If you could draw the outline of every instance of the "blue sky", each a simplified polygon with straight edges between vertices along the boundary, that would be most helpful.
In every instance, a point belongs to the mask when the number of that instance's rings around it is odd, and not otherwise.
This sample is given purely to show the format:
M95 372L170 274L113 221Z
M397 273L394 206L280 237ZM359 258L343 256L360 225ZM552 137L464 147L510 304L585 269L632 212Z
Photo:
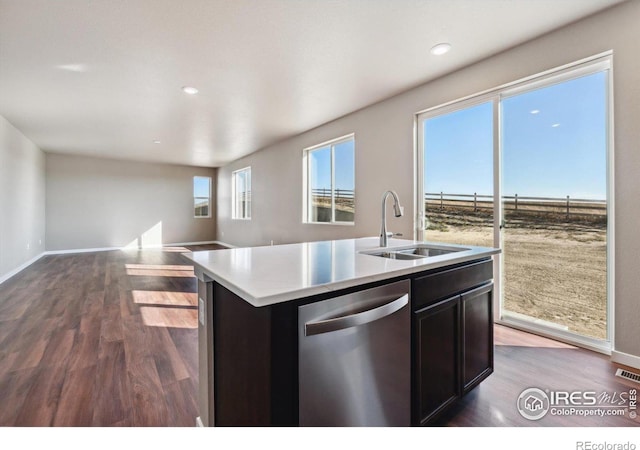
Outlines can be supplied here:
M206 177L194 177L194 197L210 197L210 178Z
M351 140L335 145L335 189L353 190L355 188L354 183L354 141ZM331 189L331 157L330 146L326 146L310 153L310 159L311 165L310 169L311 177L311 189L324 188Z
M488 195L492 194L493 172L493 148L492 103L485 103L480 105L433 118L424 122L425 144L425 193L441 192L453 194L477 194Z
M502 100L503 178L503 195L562 197L606 199L606 74L601 72ZM424 121L425 143L425 191L461 194L492 194L493 171L492 104L487 103Z

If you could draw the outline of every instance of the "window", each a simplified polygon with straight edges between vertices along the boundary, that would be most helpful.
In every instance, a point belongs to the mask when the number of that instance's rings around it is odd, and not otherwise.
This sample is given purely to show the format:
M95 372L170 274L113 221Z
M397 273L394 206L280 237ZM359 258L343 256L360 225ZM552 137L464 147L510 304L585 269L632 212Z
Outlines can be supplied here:
M251 166L243 169L233 172L232 177L232 196L233 200L232 207L232 219L251 220Z
M308 223L315 223L354 224L355 209L354 135L349 135L329 142L305 149L304 154L305 197L304 221Z
M193 179L194 214L194 218L211 218L211 177L205 177L195 176Z
M493 203L494 173L493 101L471 101L456 105L454 110L436 110L433 115L426 116L421 124L424 163L423 176L424 201L420 205L427 220L424 226L423 238L428 241L461 240L460 230L474 230L465 237L465 245L493 246ZM459 212L459 219L453 217L453 212ZM468 206L467 210L459 206Z

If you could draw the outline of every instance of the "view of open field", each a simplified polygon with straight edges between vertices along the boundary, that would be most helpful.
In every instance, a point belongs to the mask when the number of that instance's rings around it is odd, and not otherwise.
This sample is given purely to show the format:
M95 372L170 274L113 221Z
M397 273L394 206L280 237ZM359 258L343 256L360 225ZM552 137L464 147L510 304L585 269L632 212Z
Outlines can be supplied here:
M334 192L333 201L335 212L335 220L339 222L354 222L355 200L355 190L336 189ZM330 188L321 188L312 190L311 201L313 221L322 222L331 222L331 217L332 201Z
M607 229L606 202L595 200L567 199L541 199L514 196L506 198L504 203L506 229L503 242L504 276L504 309L511 315L598 339L606 339L606 300L607 290L606 269ZM470 245L493 246L493 202L489 196L427 194L425 200L427 223L425 240ZM343 221L353 221L354 192L344 191L334 197L336 214ZM314 191L312 203L322 221L329 221L331 206L330 189Z
M506 223L503 246L504 270L504 310L563 328L569 331L600 339L606 339L606 215L598 214L572 215L568 221L565 212L542 212L538 207L536 212L514 211L507 210L505 219ZM425 235L426 240L471 245L493 246L492 210L488 209L474 209L468 205L446 206L442 209L435 205L427 205L428 226Z

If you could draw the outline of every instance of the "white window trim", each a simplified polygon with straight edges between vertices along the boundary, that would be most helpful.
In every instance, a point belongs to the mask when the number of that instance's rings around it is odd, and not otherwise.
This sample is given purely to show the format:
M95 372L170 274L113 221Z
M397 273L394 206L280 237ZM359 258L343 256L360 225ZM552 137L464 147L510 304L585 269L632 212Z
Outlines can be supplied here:
M355 133L351 133L346 135L326 141L322 143L308 147L303 149L303 194L302 217L302 223L306 224L321 225L355 226L355 198L354 201L354 221L350 222L340 221L335 220L334 196L335 174L335 167L333 147L344 142L353 140L354 144L354 185L355 183ZM310 180L309 175L309 154L314 151L327 146L331 146L331 193L332 201L331 222L320 222L310 220L310 212L312 190L309 185Z
M199 216L195 215L195 202L194 205L194 219L207 219L212 217L212 177L195 175L197 176L193 176L192 182L192 186L195 185L195 178L205 178L209 180L209 197L196 197L194 194L193 198L194 200L199 199L203 199L208 198L209 203L208 212L207 216Z
M494 259L494 274L501 274L493 278L497 295L494 296L494 321L602 353L610 355L615 346L615 207L614 153L613 52L610 50L605 52L496 87L417 112L414 117L414 189L416 212L414 223L414 239L424 240L424 208L421 202L424 197L424 180L422 170L424 163L424 144L420 126L425 119L467 108L482 103L492 101L494 105L494 198L501 198L501 176L502 176L500 140L501 112L500 101L511 96L606 70L608 71L607 90L607 206L608 210L607 243L607 337L605 341L575 334L553 330L507 318L501 318L503 290L500 284L502 267L502 255L497 255ZM494 245L500 238L499 222L502 217L502 202L494 202Z
M236 209L236 177L238 173L244 172L248 172L251 177L251 166L248 166L234 171L233 170L231 179L232 183L232 212L231 216L232 220L250 221L252 216L251 209L251 205L250 203L248 214L246 217L238 217L238 212Z

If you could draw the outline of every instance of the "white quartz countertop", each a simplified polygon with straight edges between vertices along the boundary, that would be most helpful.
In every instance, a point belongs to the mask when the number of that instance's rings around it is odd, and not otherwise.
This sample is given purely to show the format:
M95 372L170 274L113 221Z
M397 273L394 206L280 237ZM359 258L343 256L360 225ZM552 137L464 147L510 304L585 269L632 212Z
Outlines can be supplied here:
M500 253L500 249L395 239L390 239L386 248L379 248L379 238L375 237L257 247L237 248L187 253L183 255L194 262L196 275L203 280L214 280L256 307L266 306L308 296L320 294L472 260ZM457 247L463 250L442 255L412 260L398 260L364 254L360 252L388 251L416 244L426 244L445 247Z

